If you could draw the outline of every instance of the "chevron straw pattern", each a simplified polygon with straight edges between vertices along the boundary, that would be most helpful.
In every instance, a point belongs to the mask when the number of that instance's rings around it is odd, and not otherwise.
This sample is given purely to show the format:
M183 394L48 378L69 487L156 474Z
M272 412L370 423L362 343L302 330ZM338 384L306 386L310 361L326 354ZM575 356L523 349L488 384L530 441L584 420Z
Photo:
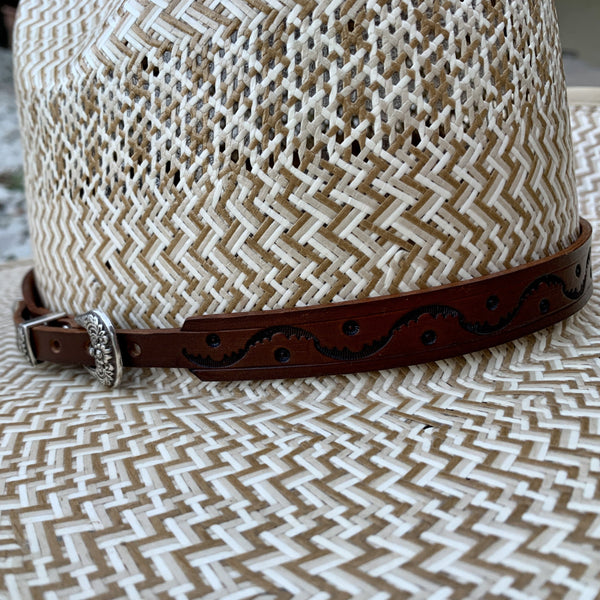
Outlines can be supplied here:
M186 373L157 371L130 374L125 388L111 393L93 386L84 370L47 366L28 368L14 347L8 305L18 294L18 282L28 265L0 266L0 413L0 598L15 598L340 599L457 598L593 599L600 589L600 461L600 270L593 299L579 314L556 326L513 343L457 359L377 374L256 384L202 384ZM583 213L595 226L594 264L600 264L600 110L580 107L573 114L578 183Z
M22 0L16 35L16 68L38 282L47 305L80 313L98 305L112 315L119 326L177 325L192 314L286 307L374 296L442 284L504 269L554 252L573 241L578 224L570 150L566 100L554 10L550 1L308 1L85 0Z

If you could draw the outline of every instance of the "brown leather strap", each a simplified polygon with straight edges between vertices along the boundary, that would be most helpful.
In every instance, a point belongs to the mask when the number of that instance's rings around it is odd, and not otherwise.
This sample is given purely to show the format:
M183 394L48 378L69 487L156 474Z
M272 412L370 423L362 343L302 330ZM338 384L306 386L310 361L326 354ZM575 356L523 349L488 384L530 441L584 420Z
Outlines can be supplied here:
M395 367L442 359L493 346L519 337L560 321L583 307L592 294L592 278L590 261L591 225L582 219L580 236L572 246L552 256L496 274L425 290L371 299L292 309L193 317L186 320L181 329L144 330L116 330L125 367L183 367L206 380L267 379L357 372ZM30 330L37 360L68 364L93 365L87 332L76 324L71 316L47 325L35 326ZM49 313L41 304L31 271L22 282L24 299L15 310L16 324Z

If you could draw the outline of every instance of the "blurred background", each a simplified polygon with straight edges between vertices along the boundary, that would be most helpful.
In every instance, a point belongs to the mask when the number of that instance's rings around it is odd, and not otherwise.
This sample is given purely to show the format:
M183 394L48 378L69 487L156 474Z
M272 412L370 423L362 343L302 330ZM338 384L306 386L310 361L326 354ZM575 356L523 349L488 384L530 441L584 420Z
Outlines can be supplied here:
M31 253L29 244L21 162L21 153L12 78L11 32L18 0L0 0L0 263L9 260L29 258ZM600 0L555 0L559 18L568 86L600 87Z
M600 0L556 0L556 3L560 25L566 76L568 85L573 86L600 86Z

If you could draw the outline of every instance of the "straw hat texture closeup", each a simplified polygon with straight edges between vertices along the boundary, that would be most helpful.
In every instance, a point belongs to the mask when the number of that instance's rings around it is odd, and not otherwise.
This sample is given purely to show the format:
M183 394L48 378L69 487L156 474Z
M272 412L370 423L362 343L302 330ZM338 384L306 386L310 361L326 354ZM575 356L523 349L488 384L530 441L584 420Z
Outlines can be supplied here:
M337 2L146 0L21 0L15 33L15 76L24 149L26 187L34 260L0 265L0 544L0 598L342 599L451 598L595 598L600 590L600 437L600 295L600 208L600 91L566 94L554 4L549 0L409 0ZM255 328L252 319L281 319L281 327ZM233 368L233 381L202 381L189 372L210 379Z

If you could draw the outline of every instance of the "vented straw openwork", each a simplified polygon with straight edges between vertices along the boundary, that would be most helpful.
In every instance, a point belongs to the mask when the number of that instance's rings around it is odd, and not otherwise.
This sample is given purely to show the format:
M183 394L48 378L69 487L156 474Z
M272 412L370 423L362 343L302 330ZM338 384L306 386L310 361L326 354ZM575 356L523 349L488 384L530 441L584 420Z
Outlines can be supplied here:
M99 305L121 326L179 326L189 315L320 304L424 288L495 272L553 254L575 240L578 230L568 117L554 10L550 1L516 1L269 2L178 3L69 0L49 6L39 0L25 0L16 35L16 66L38 284L47 307L79 313Z

